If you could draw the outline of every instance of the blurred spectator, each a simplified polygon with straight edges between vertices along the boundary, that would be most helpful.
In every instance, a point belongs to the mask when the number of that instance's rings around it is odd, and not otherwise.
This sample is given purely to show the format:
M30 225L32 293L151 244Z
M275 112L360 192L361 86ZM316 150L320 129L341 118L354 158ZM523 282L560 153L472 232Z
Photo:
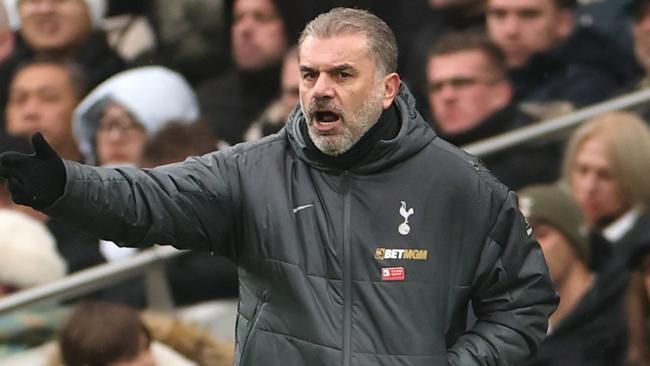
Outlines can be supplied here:
M11 28L9 17L4 4L0 2L0 66L10 56L14 49L15 45L15 38L13 32Z
M173 121L187 125L194 122L198 115L199 109L195 94L187 82L180 74L160 66L149 66L124 71L113 76L94 89L75 109L73 126L79 149L83 155L86 162L107 166L140 166L147 141L159 131ZM145 306L144 285L140 278L123 282L94 295L95 299L124 303L138 308ZM137 249L119 247L113 241L95 240L88 249L99 254L102 262L118 261L136 253Z
M633 271L629 291L628 317L630 326L631 358L648 362L648 338L645 326L649 314L648 293L643 284L643 277L650 280L650 269L639 265L645 259L650 248L650 212L647 207L650 200L650 177L647 173L650 159L650 130L638 116L627 112L611 112L586 122L571 135L564 160L563 176L582 211L590 232L591 259L590 267L601 273L611 268L630 267Z
M191 124L180 122L171 121L147 141L143 153L141 167L152 168L156 166L168 164L183 161L188 157L202 155L216 149L217 141L208 125L201 118L195 122Z
M632 0L627 2L626 12L633 20L632 30L634 42L634 49L637 61L641 66L643 70L643 74L640 81L634 85L634 89L650 88L650 0ZM650 124L650 107L646 106L641 106L637 110L644 118L646 123Z
M155 32L157 48L153 54L146 54L139 58L141 62L148 62L151 57L155 60L160 60L162 64L180 72L187 78L190 83L195 84L220 74L230 66L230 58L228 37L229 33L226 21L226 0L187 0L175 1L151 0L147 14Z
M578 107L604 100L636 77L638 69L632 57L612 41L591 29L574 26L573 10L576 0L487 0L487 27L490 37L505 53L514 87L516 100L544 102L561 100L569 102ZM610 54L616 54L617 58L612 58Z
M0 298L20 290L47 283L63 277L66 272L66 264L62 257L57 253L55 239L45 226L40 222L18 211L6 209L0 209L0 250L2 254L0 258ZM55 306L41 306L23 309L9 313L0 316L0 358L40 345L54 338L66 312Z
M620 271L612 272L606 275L596 276L588 267L590 253L587 234L580 210L569 195L558 184L529 186L519 192L520 208L528 220L542 249L551 277L560 296L560 304L549 320L549 335L541 345L537 355L523 365L530 366L558 366L562 365L581 366L603 366L622 365L627 353L627 330L624 306L626 273Z
M428 4L428 8L422 11L424 19L408 44L400 40L400 69L403 79L409 86L416 99L416 105L419 106L419 111L427 121L431 119L430 111L426 108L427 102L426 68L428 51L438 38L448 32L477 31L483 32L485 25L485 0L422 0L421 2ZM411 3L416 1L408 1Z
M16 36L16 47L10 58L0 66L0 90L5 90L16 68L21 64L31 60L35 57L41 57L45 56L64 60L73 61L81 65L88 86L93 87L108 77L124 68L124 63L114 50L110 48L106 40L106 35L100 27L106 6L104 0L19 0L17 5L21 23L19 32ZM0 104L3 108L7 98L6 94L0 96Z
M83 96L85 87L82 71L78 66L70 62L63 62L51 60L37 60L20 67L11 82L9 89L9 97L5 113L7 133L16 136L29 137L36 132L40 131L60 155L70 160L81 161L82 158L72 135L72 115L75 108Z
M621 49L628 53L633 53L632 36L628 21L624 13L623 9L627 0L577 0L578 5L574 11L577 25L581 27L593 29L596 32L604 34L611 40L617 43Z
M464 33L451 33L441 36L430 52L427 67L427 80L429 87L429 103L434 119L434 128L441 137L458 146L462 146L489 137L529 125L534 121L534 117L521 111L512 100L512 87L507 75L504 53L482 34L473 32ZM484 158L484 162L496 177L513 190L529 184L554 181L557 177L559 172L560 151L554 143L535 143L497 153Z
M219 77L206 81L199 86L198 91L202 114L217 136L230 144L242 141L244 132L253 121L278 94L280 87L280 70L283 57L289 46L294 40L287 25L287 17L291 10L282 8L283 0L235 0L232 9L232 23L230 31L231 50L234 66Z
M299 101L299 93L298 88L300 73L297 47L292 47L287 53L284 58L281 74L281 96L269 105L258 119L253 122L245 134L245 141L255 140L279 131L285 124L290 113Z
M87 163L105 165L127 165L136 166L140 165L147 140L173 121L187 125L193 123L199 116L199 109L196 96L187 81L179 74L169 69L159 66L149 66L124 71L107 80L90 93L79 105L74 113L74 129L79 148Z
M59 346L61 358L66 366L104 365L109 366L167 366L196 365L171 349L154 342L151 333L136 311L125 306L121 305L97 302L82 302L76 306L60 332L59 339Z
M144 165L153 166L181 161L192 155L200 155L215 150L216 140L205 123L197 123L199 109L195 94L185 79L178 73L160 66L148 66L125 71L108 79L89 94L80 104L75 112L74 127L80 148L86 160L102 165L140 167ZM198 252L172 261L167 266L167 272L175 301L181 305L218 297L237 296L236 268L232 263L222 258L206 257ZM113 242L99 240L99 251L107 261L120 260L135 253L137 249L117 247ZM125 303L135 306L142 306L141 293Z

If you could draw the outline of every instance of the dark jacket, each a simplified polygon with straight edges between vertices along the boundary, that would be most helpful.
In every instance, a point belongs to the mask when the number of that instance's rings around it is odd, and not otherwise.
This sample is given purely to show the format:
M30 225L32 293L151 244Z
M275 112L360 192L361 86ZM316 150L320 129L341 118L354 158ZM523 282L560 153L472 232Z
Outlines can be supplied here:
M492 177L475 159L438 138L415 110L411 94L403 87L396 101L401 127L395 139L379 141L373 150L348 170L342 171L310 161L301 125L306 121L297 107L285 128L276 135L169 166L144 171L131 168L107 169L66 162L67 181L65 195L46 210L49 215L83 226L108 239L135 246L154 242L221 253L236 259L241 287L237 326L237 365L391 365L509 365L527 358L546 334L547 318L558 302L538 243L528 234L514 194ZM466 316L470 298L479 321L466 333Z
M591 289L584 296L573 311L564 318L541 345L538 354L532 359L527 362L522 366L620 366L624 364L628 345L628 331L624 300L629 276L629 272L624 268L613 268L598 274Z
M637 78L640 71L632 55L622 49L614 42L591 29L578 27L568 39L550 51L534 55L523 67L513 70L510 74L515 90L515 99L521 102L527 102L568 101L578 108L606 99Z
M530 184L554 182L558 177L562 150L558 142L531 142L493 154L483 157L482 161L495 177L511 189L515 191ZM528 126L536 122L534 117L521 111L513 102L512 103L504 108L495 112L475 127L460 134L440 136L459 147Z
M254 72L242 72L233 68L218 77L206 81L197 87L197 97L198 95L202 115L210 126L217 137L231 144L235 144L242 141L244 133L250 125L279 94L280 88L280 64L268 69Z

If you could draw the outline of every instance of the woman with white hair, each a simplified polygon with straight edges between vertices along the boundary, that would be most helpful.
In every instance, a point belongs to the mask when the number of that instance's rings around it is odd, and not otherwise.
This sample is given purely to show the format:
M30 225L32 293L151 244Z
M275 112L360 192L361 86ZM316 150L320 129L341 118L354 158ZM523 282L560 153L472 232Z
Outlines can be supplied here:
M630 345L628 360L646 364L650 361L650 353L648 349L646 322L649 318L650 280L650 173L650 130L643 120L635 114L627 112L611 112L585 122L573 133L569 141L564 161L563 178L567 183L585 218L585 223L591 233L590 242L592 257L590 266L601 274L614 271L630 272L627 290L627 314L629 327Z

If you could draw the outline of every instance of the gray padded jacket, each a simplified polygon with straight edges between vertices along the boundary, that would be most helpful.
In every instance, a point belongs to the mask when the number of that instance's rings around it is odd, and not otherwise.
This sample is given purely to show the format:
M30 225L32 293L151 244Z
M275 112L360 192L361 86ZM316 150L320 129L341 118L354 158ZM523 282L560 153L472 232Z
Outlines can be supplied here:
M299 108L293 112L285 129L265 139L149 170L96 168L65 161L67 180L64 196L45 211L52 216L99 234L105 239L135 246L156 243L215 252L234 258L239 267L240 295L238 312L236 365L341 366L513 365L535 351L546 333L548 317L558 302L540 249L518 210L516 197L475 159L436 137L414 108L414 102L406 87L402 87L396 101L402 123L396 139L381 141L356 167L343 172L309 161L299 124L306 122ZM466 320L470 299L478 321L467 331Z

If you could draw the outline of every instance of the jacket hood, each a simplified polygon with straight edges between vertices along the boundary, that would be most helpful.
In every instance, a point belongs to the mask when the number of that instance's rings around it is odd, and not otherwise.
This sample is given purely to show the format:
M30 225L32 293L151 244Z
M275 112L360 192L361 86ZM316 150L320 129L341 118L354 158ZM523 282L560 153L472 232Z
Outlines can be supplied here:
M398 93L394 101L398 111L401 126L396 137L390 140L381 140L372 148L369 154L350 170L356 173L369 174L390 167L404 160L418 152L433 140L437 136L416 110L414 98L406 85L402 82ZM334 168L323 165L309 158L306 152L309 147L305 142L305 137L301 132L300 126L306 123L306 119L299 105L294 108L289 117L286 128L287 135L293 150L301 159L322 170L331 170Z
M149 66L129 70L119 73L105 81L92 91L79 105L75 110L73 118L73 129L80 152L83 154L86 164L96 164L95 137L98 124L104 109L110 103L118 103L128 110L133 116L145 129L149 138L172 122L191 124L199 117L199 106L197 98L189 83L178 73L166 68L158 66Z

